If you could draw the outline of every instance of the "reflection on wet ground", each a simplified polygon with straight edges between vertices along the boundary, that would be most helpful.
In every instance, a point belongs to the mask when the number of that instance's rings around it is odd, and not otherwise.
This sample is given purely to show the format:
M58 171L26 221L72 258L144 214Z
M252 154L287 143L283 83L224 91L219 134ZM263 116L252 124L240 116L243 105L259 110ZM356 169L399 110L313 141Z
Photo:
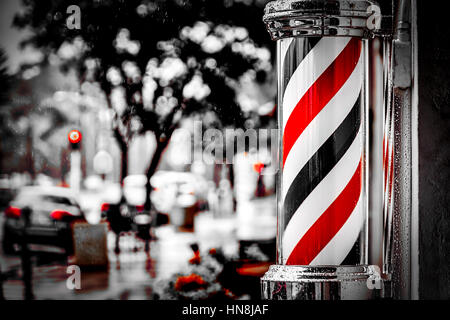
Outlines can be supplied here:
M131 233L123 235L120 240L121 253L114 254L114 242L115 236L112 232L108 233L108 247L109 267L105 270L81 269L81 289L77 290L68 289L66 283L71 274L67 274L67 267L72 264L70 260L57 253L34 252L31 258L32 264L32 291L35 299L97 299L101 300L108 299L152 299L154 286L160 279L165 279L174 273L184 269L192 255L190 244L197 240L193 233L176 232L173 227L168 226L160 228L155 232L158 240L151 242L149 252L144 251L144 242L137 238ZM22 280L21 256L6 256L1 253L0 258L2 274L4 274L3 291L5 299L24 299L24 284Z

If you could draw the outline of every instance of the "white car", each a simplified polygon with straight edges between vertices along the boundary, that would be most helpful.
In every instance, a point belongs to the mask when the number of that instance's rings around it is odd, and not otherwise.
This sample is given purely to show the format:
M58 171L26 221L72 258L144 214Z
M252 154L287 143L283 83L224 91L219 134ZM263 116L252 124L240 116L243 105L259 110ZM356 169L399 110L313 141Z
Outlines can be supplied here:
M5 218L3 237L3 251L6 253L14 253L14 244L21 243L25 224L25 217L28 208L30 213L28 226L26 229L27 239L27 243L34 244L38 244L53 245L65 249L68 254L73 253L72 224L76 221L85 221L83 213L79 205L75 194L69 188L42 186L28 186L21 188L4 212Z

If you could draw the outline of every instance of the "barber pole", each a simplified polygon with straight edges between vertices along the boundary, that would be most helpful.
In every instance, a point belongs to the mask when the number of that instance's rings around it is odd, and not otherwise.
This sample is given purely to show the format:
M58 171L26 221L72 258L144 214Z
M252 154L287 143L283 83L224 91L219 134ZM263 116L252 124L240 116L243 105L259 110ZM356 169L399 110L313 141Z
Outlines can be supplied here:
M282 0L268 3L265 10L264 20L273 40L277 42L278 98L279 155L279 171L277 183L277 265L272 265L261 280L263 299L343 300L348 299L370 299L381 295L373 284L374 279L379 279L378 266L368 265L368 158L369 133L368 116L369 104L368 39L373 36L372 30L376 27L377 17L373 17L374 12L379 14L379 8L373 1L359 0Z
M282 243L282 263L292 265L340 265L355 245L362 229L364 218L364 204L362 198L364 167L364 137L361 120L363 116L362 101L363 71L362 39L347 37L324 37L322 38L295 38L280 42L283 64L282 107L282 155L282 183L281 198L284 217Z

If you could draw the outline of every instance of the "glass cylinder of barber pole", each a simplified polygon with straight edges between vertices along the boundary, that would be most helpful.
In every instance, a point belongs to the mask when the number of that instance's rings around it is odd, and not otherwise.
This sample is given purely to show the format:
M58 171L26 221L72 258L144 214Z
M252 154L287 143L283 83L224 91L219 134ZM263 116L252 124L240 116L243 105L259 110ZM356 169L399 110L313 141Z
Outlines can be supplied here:
M271 2L266 6L264 20L277 48L279 151L279 169L277 189L278 219L277 242L277 265L273 265L262 279L262 296L266 299L367 299L381 296L381 286L378 268L368 265L368 113L368 51L367 40L372 34L376 21L371 21L377 4L363 0L289 0Z

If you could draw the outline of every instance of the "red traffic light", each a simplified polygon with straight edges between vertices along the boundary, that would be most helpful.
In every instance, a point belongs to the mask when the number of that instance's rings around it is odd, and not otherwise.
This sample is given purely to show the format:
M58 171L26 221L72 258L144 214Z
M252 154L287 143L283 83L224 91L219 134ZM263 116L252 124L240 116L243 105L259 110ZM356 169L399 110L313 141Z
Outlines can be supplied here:
M81 141L82 137L81 133L77 130L71 130L69 133L68 138L70 143L75 144L79 143Z

